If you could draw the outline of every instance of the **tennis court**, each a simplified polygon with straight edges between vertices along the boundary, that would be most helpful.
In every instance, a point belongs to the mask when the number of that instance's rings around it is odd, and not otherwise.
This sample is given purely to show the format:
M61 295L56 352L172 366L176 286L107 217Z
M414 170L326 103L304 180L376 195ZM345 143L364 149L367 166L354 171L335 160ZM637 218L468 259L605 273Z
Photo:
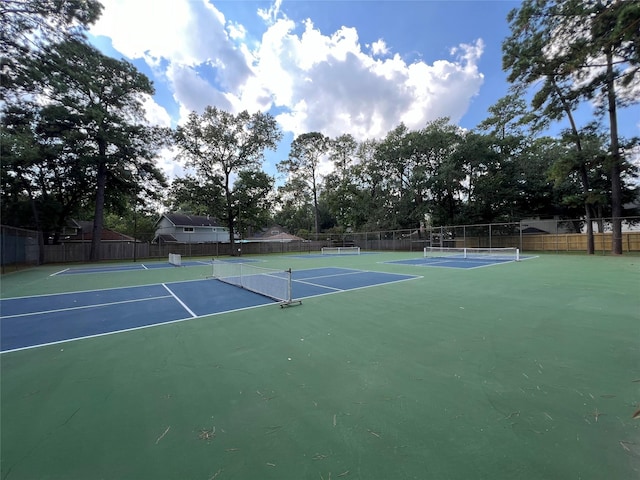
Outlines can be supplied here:
M94 273L105 273L140 270L149 270L171 268L176 268L176 265L166 262L137 262L130 264L106 265L99 266L81 267L62 268L64 269L55 272L51 275L70 275ZM212 264L212 260L188 260L181 263L180 267L190 267L208 265ZM249 258L246 259L240 258L234 259L227 259L227 261L234 262L239 262L250 263L257 262L257 260Z
M519 252L516 248L457 248L433 247L429 249L425 248L422 256L389 261L385 263L419 266L424 267L435 267L469 269L479 268L534 258L533 256L521 256Z
M0 351L9 351L130 330L272 304L275 300L254 292L212 279L187 281L37 296L0 299L0 320L2 324L2 336L0 340ZM416 276L340 268L317 268L296 271L292 283L294 301L315 296L419 278ZM111 267L111 272L128 270ZM100 269L94 269L94 273L105 273ZM77 269L86 273L86 269Z
M1 478L7 480L40 478L201 479L261 478L268 479L511 478L637 478L640 474L640 420L633 418L640 404L640 257L543 255L531 261L499 263L493 268L423 268L394 262L411 258L410 252L318 258L275 256L254 257L254 264L278 270L292 269L293 297L304 297L303 305L281 309L276 301L212 279L210 263L182 268L141 269L52 276L60 266L44 266L3 276L0 333L5 351L0 357ZM9 338L24 339L42 329L54 336L91 319L106 331L36 347L41 340L30 340L32 348L4 346ZM234 295L256 297L256 304L247 303ZM83 322L74 320L77 311L85 312Z

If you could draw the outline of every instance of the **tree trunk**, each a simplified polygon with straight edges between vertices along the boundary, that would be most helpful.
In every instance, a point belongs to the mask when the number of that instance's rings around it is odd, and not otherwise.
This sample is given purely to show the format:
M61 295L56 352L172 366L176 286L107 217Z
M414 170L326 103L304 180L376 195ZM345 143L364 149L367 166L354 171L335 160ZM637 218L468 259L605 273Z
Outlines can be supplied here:
M561 90L554 79L553 84L555 88L556 94L560 100L566 113L571 126L571 129L575 139L576 150L580 156L580 163L578 168L585 197L585 210L587 226L587 253L591 255L595 253L595 245L593 233L592 216L592 210L589 201L590 186L588 174L584 160L580 134L579 134L571 108L567 103Z
M610 126L611 160L611 196L612 218L612 254L618 255L622 254L622 233L621 229L622 201L621 160L619 146L616 106L616 101L615 88L613 74L613 54L610 48L606 52L607 62L607 87L608 107Z
M587 253L591 255L595 254L595 246L593 230L593 224L591 208L590 204L585 204L585 218L587 230L586 235L587 233Z
M225 173L225 195L226 201L227 223L228 231L229 229L231 255L236 257L237 253L235 247L234 231L233 208L233 202L232 195L230 190L229 181L229 173Z
M584 163L582 161L579 169L585 195L585 218L587 229L587 253L591 255L595 254L595 245L593 232L592 213L592 208L589 202L589 181L587 171ZM581 152L581 146L578 140L578 151Z
M105 163L102 159L98 165L97 178L97 188L95 204L93 229L92 230L92 237L90 253L90 261L100 261L100 249L104 218L104 204L106 184L107 174L107 168ZM103 155L100 156L104 159Z
M315 178L315 170L312 175L313 194L314 208L314 221L316 237L319 233L319 212L317 196L317 188Z
M29 194L30 202L34 219L35 226L38 233L38 264L40 265L44 264L44 249L45 241L44 237L45 233L43 231L42 226L40 220L39 212L32 194L31 189L27 189Z

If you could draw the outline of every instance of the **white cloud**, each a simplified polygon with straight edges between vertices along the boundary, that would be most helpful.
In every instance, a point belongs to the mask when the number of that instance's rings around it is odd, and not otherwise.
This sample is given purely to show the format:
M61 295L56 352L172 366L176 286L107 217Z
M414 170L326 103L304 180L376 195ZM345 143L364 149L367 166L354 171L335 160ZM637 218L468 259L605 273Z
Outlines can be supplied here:
M383 39L379 39L379 40L375 42L371 45L371 49L372 55L377 56L383 56L388 54L389 53L389 49Z
M269 9L265 10L260 8L257 12L258 16L264 20L265 22L272 23L277 19L282 1L283 0L275 0Z
M148 96L145 100L143 106L145 110L146 114L146 118L149 124L156 126L165 127L171 127L171 118L169 114L166 109L157 103L152 97Z
M273 109L283 129L296 135L311 131L319 131L332 137L347 132L359 139L383 136L402 121L410 128L421 128L429 121L446 115L455 123L463 116L484 81L477 64L485 49L482 40L452 48L449 57L429 64L422 61L407 63L399 54L389 57L390 48L382 38L362 50L356 28L345 26L334 32L321 32L310 19L298 24L280 13L281 0L275 0L270 9L255 12L265 20L265 30L256 44L242 43L253 33L233 19L228 19L206 0L104 0L105 10L101 19L92 30L92 34L110 36L114 47L128 58L142 58L168 83L183 119L191 110L202 111L207 104L236 113L245 109L252 111Z
M263 36L260 50L256 52L256 76L273 96L274 104L285 111L276 117L282 126L296 135L311 131L319 131L332 137L348 131L358 139L383 136L400 122L405 122L409 128L422 128L428 121L448 115L454 123L464 115L472 98L477 94L484 78L476 66L485 46L481 40L471 45L460 45L450 52L454 58L435 62L431 65L421 62L408 64L398 55L385 59L378 59L361 51L356 29L344 27L329 36L323 34L309 21L305 22L304 32L300 35L294 33L295 24L290 20L282 19L273 24Z

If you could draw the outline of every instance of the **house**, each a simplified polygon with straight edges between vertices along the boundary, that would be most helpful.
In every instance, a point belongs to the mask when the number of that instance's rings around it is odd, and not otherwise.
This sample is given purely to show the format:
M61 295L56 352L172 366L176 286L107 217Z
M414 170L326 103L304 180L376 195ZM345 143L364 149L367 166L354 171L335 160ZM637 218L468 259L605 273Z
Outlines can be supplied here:
M214 217L183 214L174 214L168 213L162 215L155 224L156 230L153 242L162 244L175 243L205 243L230 242L230 237L228 228L221 226Z
M63 231L63 235L61 235L61 240L68 243L73 242L90 242L93 238L93 221L81 221L72 219L68 222ZM136 241L133 237L117 232L108 228L103 227L101 235L101 242L132 242Z
M304 241L304 239L300 237L290 234L282 227L278 225L273 225L257 233L252 237L247 239L247 241L252 242L279 242Z

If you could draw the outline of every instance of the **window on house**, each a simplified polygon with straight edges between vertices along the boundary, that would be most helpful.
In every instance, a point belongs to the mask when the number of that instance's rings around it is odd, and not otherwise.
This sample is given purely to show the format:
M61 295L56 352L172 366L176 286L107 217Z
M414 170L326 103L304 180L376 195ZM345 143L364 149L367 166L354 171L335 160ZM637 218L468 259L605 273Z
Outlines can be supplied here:
M186 233L193 233L194 231L194 227L183 227L183 232Z

